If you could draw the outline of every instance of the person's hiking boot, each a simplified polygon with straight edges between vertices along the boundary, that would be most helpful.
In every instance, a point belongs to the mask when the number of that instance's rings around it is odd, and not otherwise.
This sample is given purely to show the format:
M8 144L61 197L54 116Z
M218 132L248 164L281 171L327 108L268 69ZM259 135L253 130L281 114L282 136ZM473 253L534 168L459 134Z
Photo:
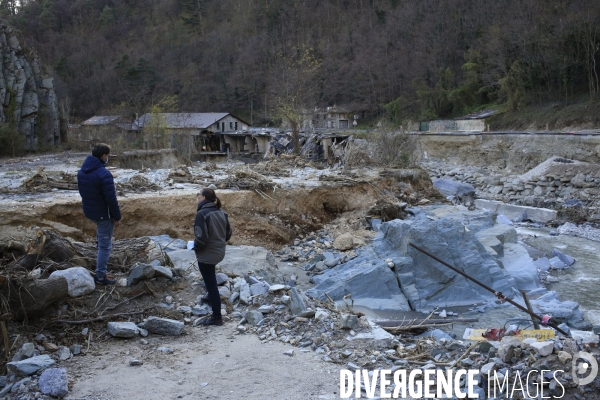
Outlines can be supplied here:
M205 326L219 326L223 325L223 321L222 318L216 319L215 318L211 316L211 317L201 322L200 325Z
M99 279L96 277L94 278L94 282L99 285L112 285L116 284L116 280L113 279L108 276L103 277L105 278Z

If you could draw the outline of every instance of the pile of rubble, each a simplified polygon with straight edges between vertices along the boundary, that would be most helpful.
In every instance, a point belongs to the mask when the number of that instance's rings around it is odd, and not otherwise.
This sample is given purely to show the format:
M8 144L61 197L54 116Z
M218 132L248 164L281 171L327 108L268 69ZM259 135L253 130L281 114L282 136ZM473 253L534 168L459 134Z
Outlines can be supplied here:
M76 175L63 172L60 172L59 177L52 176L47 173L44 166L41 166L35 174L23 182L20 188L15 191L20 192L48 192L54 189L77 190L77 179Z
M214 183L217 188L222 189L247 190L252 190L266 197L266 193L273 192L277 186L277 184L266 177L246 167L236 167L229 171L229 175L227 178L219 180Z
M354 310L354 297L346 295L341 299L309 297L299 286L306 277L314 279L359 259L365 242L356 232L348 234L348 227L362 222L346 220L343 224L346 234L335 234L327 228L298 239L291 245L274 254L264 249L247 246L230 246L217 276L223 307L222 312L229 324L235 324L236 335L256 335L262 343L277 341L293 346L285 354L292 357L298 352L310 352L322 360L344 369L441 370L475 369L482 371L477 392L482 399L487 397L487 377L494 373L501 382L504 376L527 375L530 370L546 371L543 376L537 375L528 381L530 393L543 381L548 393L558 396L564 391L576 398L587 399L600 388L600 379L581 387L571 362L579 350L597 355L597 351L585 343L562 337L543 341L507 336L500 341L473 342L460 340L438 329L427 331L428 319L407 329L400 329L390 321L375 321ZM46 315L52 324L93 325L93 330L85 328L75 337L44 329L42 334L34 335L23 342L8 364L8 374L0 379L0 396L15 399L59 397L68 395L68 360L89 353L89 345L80 342L82 337L92 342L92 331L116 338L136 338L144 345L149 335L179 336L192 329L202 329L198 324L211 313L211 306L206 304L202 281L195 266L195 254L185 248L186 242L162 236L150 238L161 243L159 247L165 251L148 257L148 262L137 262L119 276L117 287L107 291L94 290L93 284L72 311L64 305ZM500 250L491 237L503 237L509 243L510 230L489 232L484 244ZM533 302L536 308L559 301L549 292ZM385 260L383 268L393 276L392 269L406 261L393 257ZM458 322L456 313L442 311L436 314L447 323ZM88 273L78 285L75 277L69 279L69 285L83 289L91 278ZM486 216L478 216L468 225L470 229L487 224ZM76 318L86 304L91 310L87 321ZM132 367L145 363L143 355L129 358ZM381 221L372 221L371 229L380 230ZM171 293L178 289L186 290L175 299ZM128 307L127 312L115 313L116 307ZM168 347L160 346L157 351L172 352ZM390 225L384 230L393 233L394 226ZM361 224L358 230L369 232Z

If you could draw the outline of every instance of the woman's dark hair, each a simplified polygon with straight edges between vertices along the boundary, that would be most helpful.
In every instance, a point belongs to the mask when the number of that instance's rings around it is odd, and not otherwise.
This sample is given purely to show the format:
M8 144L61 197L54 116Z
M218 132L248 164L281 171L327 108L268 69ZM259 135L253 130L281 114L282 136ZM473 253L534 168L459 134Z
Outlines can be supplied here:
M110 154L110 146L104 143L97 143L94 147L92 151L92 155L97 158L101 158L103 155Z
M216 203L216 206L220 209L222 206L220 199L217 196L214 190L212 189L207 188L203 188L200 195L204 196L207 201L210 201Z

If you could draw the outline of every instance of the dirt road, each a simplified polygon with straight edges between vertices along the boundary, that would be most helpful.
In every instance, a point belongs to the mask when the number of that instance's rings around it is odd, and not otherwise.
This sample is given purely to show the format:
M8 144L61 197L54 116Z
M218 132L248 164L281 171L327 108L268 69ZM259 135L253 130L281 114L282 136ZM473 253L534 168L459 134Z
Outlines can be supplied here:
M262 344L254 334L236 334L234 321L221 326L210 329L187 327L185 336L176 338L151 335L145 345L138 339L123 340L115 339L93 346L88 356L76 357L64 363L74 381L67 399L99 400L104 399L143 399L147 400L215 398L224 399L339 399L339 372L336 365L320 361L313 351L303 352L298 348L276 341ZM133 358L143 361L143 365L130 367L129 362ZM170 349L174 352L169 354L157 349L161 347ZM283 353L292 349L295 353L291 357Z

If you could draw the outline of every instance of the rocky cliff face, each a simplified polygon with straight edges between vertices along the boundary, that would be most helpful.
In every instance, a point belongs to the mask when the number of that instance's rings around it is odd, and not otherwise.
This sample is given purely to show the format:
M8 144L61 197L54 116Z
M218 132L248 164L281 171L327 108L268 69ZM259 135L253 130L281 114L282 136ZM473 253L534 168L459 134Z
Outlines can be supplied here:
M39 59L35 52L21 47L18 38L18 31L0 21L0 55L1 59L0 68L0 101L2 105L0 109L0 123L9 124L17 128L26 140L26 149L33 150L43 145L55 145L60 144L60 138L58 104L54 88L53 78L48 77L43 74Z

